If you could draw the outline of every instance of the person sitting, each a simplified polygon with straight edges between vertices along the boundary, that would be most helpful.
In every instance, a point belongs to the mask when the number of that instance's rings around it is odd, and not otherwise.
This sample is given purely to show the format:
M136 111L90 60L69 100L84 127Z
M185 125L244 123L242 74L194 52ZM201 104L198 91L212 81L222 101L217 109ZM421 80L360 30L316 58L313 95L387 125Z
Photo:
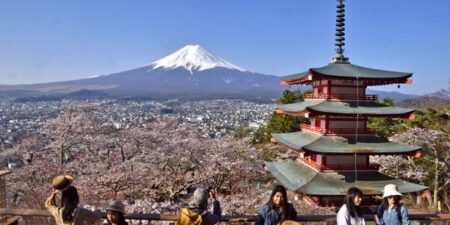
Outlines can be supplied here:
M257 216L255 225L273 225L280 224L286 221L291 220L296 220L297 216L297 213L295 209L292 204L288 202L286 190L283 185L276 185L272 191L270 198L266 204L262 205Z
M217 201L215 191L208 188L198 187L194 192L190 205L186 208L181 208L179 216L176 222L176 225L212 225L217 223L220 221L221 213L221 209L219 201ZM213 206L213 211L212 213L208 211L208 197L212 200Z

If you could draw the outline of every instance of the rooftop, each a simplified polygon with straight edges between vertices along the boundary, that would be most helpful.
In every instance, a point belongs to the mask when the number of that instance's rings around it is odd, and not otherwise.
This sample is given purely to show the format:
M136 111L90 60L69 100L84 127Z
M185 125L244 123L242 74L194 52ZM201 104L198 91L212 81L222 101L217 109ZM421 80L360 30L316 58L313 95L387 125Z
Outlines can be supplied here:
M319 172L301 163L291 160L283 162L265 162L271 173L286 187L293 191L298 191L306 194L320 196L338 196L345 195L347 191L350 187L357 187L362 190L365 195L380 195L383 191L383 187L387 184L396 184L401 193L408 193L421 191L427 189L427 187L422 185L412 183L402 180L390 177L375 171L357 171L357 179L355 179L355 172Z
M277 142L292 149L299 150L303 149L304 150L321 153L348 154L353 154L357 153L364 154L393 154L413 152L421 149L421 146L416 146L396 143L388 141L387 139L375 136L359 136L357 139L357 143L355 136L324 136L311 132L299 131L301 132L283 133L273 133L272 136Z

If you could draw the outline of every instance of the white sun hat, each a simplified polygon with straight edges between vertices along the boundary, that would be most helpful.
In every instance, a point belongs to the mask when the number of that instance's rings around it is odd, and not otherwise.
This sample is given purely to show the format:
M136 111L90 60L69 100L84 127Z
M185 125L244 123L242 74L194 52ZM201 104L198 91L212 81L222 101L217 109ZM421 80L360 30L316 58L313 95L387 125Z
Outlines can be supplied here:
M398 190L397 186L394 184L388 184L386 185L385 186L383 192L383 198L385 198L391 196L402 196L402 195Z

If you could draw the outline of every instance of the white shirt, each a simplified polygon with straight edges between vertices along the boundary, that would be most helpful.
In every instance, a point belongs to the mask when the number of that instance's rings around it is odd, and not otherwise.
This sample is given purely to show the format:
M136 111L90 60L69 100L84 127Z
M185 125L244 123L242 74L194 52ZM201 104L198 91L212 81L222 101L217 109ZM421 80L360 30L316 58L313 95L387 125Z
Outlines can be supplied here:
M363 217L351 217L347 209L347 206L344 204L340 209L337 214L337 219L336 217L337 223L337 225L365 225L365 221Z

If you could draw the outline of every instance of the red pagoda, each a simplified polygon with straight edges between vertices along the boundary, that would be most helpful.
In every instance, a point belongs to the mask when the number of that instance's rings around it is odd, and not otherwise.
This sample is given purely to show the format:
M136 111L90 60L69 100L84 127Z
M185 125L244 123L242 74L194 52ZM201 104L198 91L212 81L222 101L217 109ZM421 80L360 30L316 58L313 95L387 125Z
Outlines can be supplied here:
M396 184L400 192L407 193L422 191L428 187L387 176L378 172L378 165L369 164L369 155L401 155L420 156L419 151L421 147L390 142L386 138L378 137L371 129L367 128L368 117L396 117L413 119L414 109L396 107L378 103L375 95L366 95L366 88L370 86L396 84L410 84L412 73L389 71L369 68L351 64L348 58L343 55L344 37L344 5L342 0L338 0L336 26L336 55L328 65L317 68L311 68L305 72L288 76L282 78L281 85L312 85L313 94L305 94L305 101L300 103L278 105L276 112L282 114L310 117L311 123L301 125L302 131L290 133L272 133L272 142L277 143L295 151L297 155L296 160L280 162L265 162L266 166L275 177L287 188L300 194L310 201L320 205L327 205L340 204L348 188L355 186L361 189L366 196L381 195L385 184Z

